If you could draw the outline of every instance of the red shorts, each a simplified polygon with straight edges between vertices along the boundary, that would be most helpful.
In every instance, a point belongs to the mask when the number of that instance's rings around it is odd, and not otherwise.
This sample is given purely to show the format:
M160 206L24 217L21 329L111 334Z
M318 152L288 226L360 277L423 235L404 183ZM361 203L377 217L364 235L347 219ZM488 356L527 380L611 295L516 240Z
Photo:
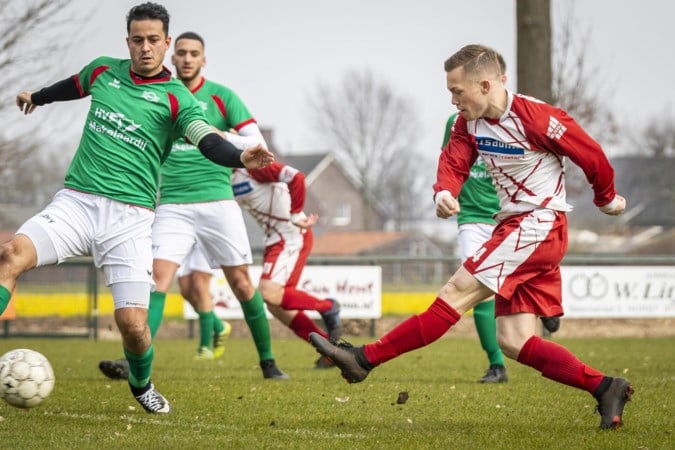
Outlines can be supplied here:
M465 261L464 266L475 278L495 292L495 315L500 316L518 313L531 313L541 316L557 316L563 314L560 263L567 249L567 219L564 213L546 209L541 209L510 217L498 224L489 240L471 257Z
M300 244L292 244L288 241L282 240L265 248L263 260L263 270L261 275L261 279L267 279L286 287L296 287L313 245L313 234L311 229L307 229L303 234L303 238Z

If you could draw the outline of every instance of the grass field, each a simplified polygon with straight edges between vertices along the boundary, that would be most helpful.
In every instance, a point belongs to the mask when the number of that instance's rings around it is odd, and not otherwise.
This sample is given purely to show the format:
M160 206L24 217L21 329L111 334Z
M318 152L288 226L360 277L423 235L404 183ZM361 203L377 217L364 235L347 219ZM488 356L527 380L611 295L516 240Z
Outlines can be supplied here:
M56 387L47 402L31 410L21 410L0 402L0 447L17 449L52 448L191 448L424 449L660 449L675 448L675 339L572 339L558 340L588 363L612 375L621 375L633 381L636 393L624 412L625 426L617 431L599 431L594 399L586 393L543 379L537 371L509 362L510 383L498 385L481 385L475 382L487 367L477 340L447 337L428 347L393 360L374 371L366 381L350 386L340 378L337 370L313 370L314 349L297 339L274 340L275 354L280 367L292 376L288 381L263 381L252 344L249 339L230 339L224 358L213 362L192 362L196 342L187 340L158 340L153 380L175 409L168 415L147 415L133 399L125 382L107 380L96 368L100 358L117 358L120 354L120 342L98 342L75 339L0 339L0 353L23 346L40 351L49 358L56 372ZM399 392L408 392L409 400L404 404L396 404Z

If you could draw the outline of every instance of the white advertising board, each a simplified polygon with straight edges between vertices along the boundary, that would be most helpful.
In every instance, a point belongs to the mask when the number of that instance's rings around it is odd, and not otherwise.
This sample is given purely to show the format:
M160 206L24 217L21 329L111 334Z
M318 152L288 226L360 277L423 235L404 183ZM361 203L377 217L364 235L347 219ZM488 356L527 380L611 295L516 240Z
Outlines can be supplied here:
M565 317L576 318L640 318L675 317L675 267L671 266L561 266L563 286L562 292Z
M347 319L351 318L372 319L381 317L381 267L377 266L306 266L298 284L298 288L312 294L321 299L328 298L335 298L340 304L341 308L340 317ZM223 319L243 319L243 314L240 305L231 290L221 270L214 270L211 285L211 291L217 316ZM262 271L261 266L249 266L249 271L254 285L257 285ZM189 319L198 319L197 315L189 303L185 301L183 306L184 318ZM316 319L321 318L315 311L306 311L309 317Z

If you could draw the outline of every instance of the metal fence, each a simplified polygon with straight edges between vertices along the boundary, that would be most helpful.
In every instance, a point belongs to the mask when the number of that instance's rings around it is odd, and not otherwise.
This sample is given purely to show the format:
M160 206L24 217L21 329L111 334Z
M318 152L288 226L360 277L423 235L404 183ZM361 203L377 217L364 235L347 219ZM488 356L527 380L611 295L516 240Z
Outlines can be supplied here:
M30 316L30 324L26 325L26 319L21 317L22 327L15 327L10 320L3 320L4 337L37 336L75 337L97 339L99 335L99 292L106 292L102 275L93 265L90 258L78 258L59 265L39 268L22 275L16 294L29 293L38 299ZM385 292L403 292L424 289L436 291L459 266L459 260L455 256L444 258L389 256L359 256L355 257L309 257L308 265L376 265L382 267L382 285ZM643 266L656 265L675 266L675 255L630 256L620 255L569 255L563 261L563 265L630 266ZM261 264L260 256L253 263ZM68 310L67 320L62 312Z

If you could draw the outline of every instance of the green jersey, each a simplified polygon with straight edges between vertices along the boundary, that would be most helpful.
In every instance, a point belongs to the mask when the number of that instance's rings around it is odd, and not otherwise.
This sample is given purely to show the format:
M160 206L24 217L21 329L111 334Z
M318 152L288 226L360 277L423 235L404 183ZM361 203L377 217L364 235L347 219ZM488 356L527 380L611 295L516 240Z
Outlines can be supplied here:
M196 120L206 121L199 104L183 84L169 76L156 79L142 79L131 73L131 61L100 56L76 74L76 80L82 96L91 95L91 104L78 148L66 174L65 187L110 198L121 202L154 209L155 205L160 166L167 157L173 141L184 135L187 125Z
M202 155L198 148L181 138L174 142L169 156L161 169L160 194L160 204L173 203L194 203L230 199L235 199L230 181L232 169L214 164ZM203 109L209 124L221 130L227 131L231 129L239 130L244 126L255 121L241 99L229 88L202 78L202 82L192 91L194 95Z
M458 198L460 205L460 212L458 215L458 225L469 223L481 223L496 224L493 215L500 209L499 200L494 186L491 177L483 160L479 157L471 168L469 176L463 185ZM456 112L449 117L446 126L443 147L446 146L450 138L452 127L457 116Z

